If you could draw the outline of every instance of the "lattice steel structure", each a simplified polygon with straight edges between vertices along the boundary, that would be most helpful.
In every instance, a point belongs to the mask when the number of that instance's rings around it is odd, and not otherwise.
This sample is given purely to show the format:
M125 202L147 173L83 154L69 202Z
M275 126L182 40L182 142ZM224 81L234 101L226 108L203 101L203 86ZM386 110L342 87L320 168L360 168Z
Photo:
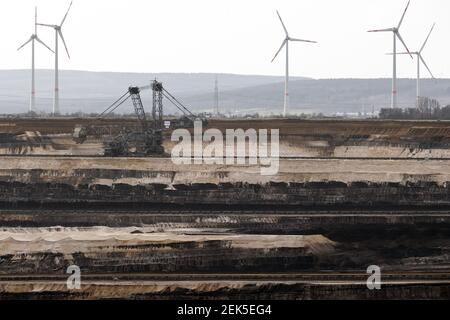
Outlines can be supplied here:
M163 87L162 83L155 80L152 83L153 98L152 115L154 122L154 129L157 130L162 130L163 122Z
M142 127L143 131L146 131L148 128L146 116L145 112L140 95L140 88L138 87L129 87L129 92L131 97L135 112Z

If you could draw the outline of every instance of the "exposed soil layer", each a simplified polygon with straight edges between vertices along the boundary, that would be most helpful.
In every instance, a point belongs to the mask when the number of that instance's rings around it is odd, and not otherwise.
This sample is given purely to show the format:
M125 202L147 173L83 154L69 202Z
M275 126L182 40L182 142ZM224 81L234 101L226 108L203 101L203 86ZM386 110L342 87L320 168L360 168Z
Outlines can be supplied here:
M64 282L38 281L25 283L15 282L0 283L0 295L3 300L12 299L16 300L25 299L39 300L44 299L117 299L144 299L173 300L177 299L204 300L216 299L225 300L293 300L297 299L312 300L322 300L326 299L337 300L360 299L369 300L421 299L437 299L448 300L450 296L450 283L445 281L429 282L411 281L413 282L400 281L384 284L381 290L368 290L365 283L346 282L342 283L319 282L309 283L289 283L264 281L258 282L232 282L228 281L220 282L197 282L193 283L185 282L154 282L146 283L141 281L135 282L104 282L92 281L86 282L82 289L78 291L68 290Z
M210 119L208 126L202 129L214 128L224 132L228 129L279 129L280 135L280 155L294 157L346 157L357 158L362 157L375 158L386 157L409 158L450 158L450 122L426 121L392 121L318 120L283 120L277 119L255 120L218 120ZM102 141L103 137L91 137L83 144L75 144L70 137L76 125L93 125L110 134L115 134L124 128L136 130L136 119L63 119L53 118L51 119L0 119L0 154L59 155L100 155L104 153ZM169 154L175 144L170 141L171 130L165 131L164 148Z
M268 121L210 121L209 125L223 131L228 128L281 129L281 154L286 157L279 162L279 170L272 175L262 175L260 164L204 164L176 165L168 158L125 158L81 157L89 155L102 155L101 138L92 138L83 145L74 145L70 138L74 125L89 121L77 119L0 120L0 154L7 154L0 158L0 298L112 299L117 298L148 299L231 299L449 299L450 292L450 122L325 121L272 120ZM380 265L384 281L382 290L372 291L365 286L368 265ZM81 291L69 291L65 283L67 266L75 264L80 267L83 277ZM119 131L122 126L134 126L135 120L118 120L90 121ZM165 147L169 152L174 144L166 140ZM323 157L319 159L297 159L297 157ZM72 154L80 157L61 157ZM36 156L12 156L24 154Z
M392 206L442 207L450 205L450 160L340 160L336 159L322 160L313 159L291 160L280 160L278 173L271 175L261 175L261 165L206 165L177 165L165 158L81 158L59 157L2 157L0 172L0 200L5 206L24 203L37 204L73 204L77 203L132 204L139 206L149 206L159 204L172 204L261 205L269 205L315 207L328 206L386 208Z
M86 207L92 203L101 207L113 207L117 204L123 207L151 208L155 205L168 204L193 204L200 203L204 204L237 205L249 206L254 205L278 205L282 207L297 206L307 209L316 206L323 208L399 208L403 207L410 208L414 207L423 208L448 208L450 204L450 193L448 187L427 183L410 184L406 186L399 184L371 184L360 186L348 185L340 183L316 183L311 186L306 184L282 186L264 185L228 185L224 186L208 185L175 185L176 190L166 190L164 185L151 185L131 186L123 184L115 185L111 187L103 185L81 185L75 187L67 184L2 182L0 186L0 204L4 207L60 207L71 207L82 205Z
M358 226L343 228L335 227L333 232L329 232L330 239L321 235L247 235L213 228L203 229L171 228L171 232L162 232L165 224L161 223L156 233L153 225L143 227L117 228L94 227L90 228L3 228L0 232L0 299L112 299L117 298L140 299L385 299L448 299L450 286L450 244L448 224L406 226L401 223L381 232L383 225L372 225L357 232ZM382 269L382 291L372 291L366 288L366 267L377 263ZM80 267L82 278L81 290L69 290L65 284L67 267L74 264Z
M384 120L298 120L276 119L267 119L255 120L251 119L239 120L222 120L210 119L208 122L208 127L223 129L234 129L239 128L246 129L250 128L259 129L267 128L272 129L280 129L282 135L291 134L326 134L333 135L345 133L362 136L366 135L381 134L390 135L394 137L399 137L413 134L417 136L429 137L437 135L447 137L450 133L449 128L450 122L446 121L406 121ZM73 129L76 124L88 125L123 126L136 126L136 119L132 118L127 119L61 118L33 119L26 119L12 118L10 119L0 119L0 127L2 132L6 132L18 134L28 131L38 131L44 134L57 134L72 133Z

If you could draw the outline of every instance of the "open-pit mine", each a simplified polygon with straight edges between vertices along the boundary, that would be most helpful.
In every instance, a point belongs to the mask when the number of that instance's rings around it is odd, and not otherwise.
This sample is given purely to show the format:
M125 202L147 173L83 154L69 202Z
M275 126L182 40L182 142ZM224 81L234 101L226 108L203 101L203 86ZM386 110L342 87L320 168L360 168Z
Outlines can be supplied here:
M72 133L76 125L103 125L113 132L136 124L134 119L23 119L0 119L0 299L276 299L449 299L450 292L450 123L441 121L259 120L209 120L206 129L279 129L279 171L273 175L260 175L260 164L174 164L169 156L176 142L170 141L171 130L164 131L163 145L166 155L154 157L105 157L101 136L89 136L83 144L73 142ZM381 268L381 289L369 290L367 268L374 265ZM81 288L68 288L67 268L76 265L81 273Z

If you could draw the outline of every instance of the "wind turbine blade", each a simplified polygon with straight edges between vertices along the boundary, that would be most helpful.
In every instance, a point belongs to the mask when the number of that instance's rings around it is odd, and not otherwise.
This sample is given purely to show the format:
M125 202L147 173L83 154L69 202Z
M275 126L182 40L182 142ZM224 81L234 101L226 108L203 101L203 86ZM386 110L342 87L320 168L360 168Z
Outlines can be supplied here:
M411 57L413 60L413 57L410 51L406 45L405 41L404 41L399 32L395 32L396 35L400 41L401 41L408 53Z
M286 34L287 37L288 35L288 33L287 29L284 24L282 19L278 11L276 11L277 14L279 18L284 30Z
M60 29L59 28L58 33L64 45L66 51L69 58L70 60L70 56L66 43L62 33Z
M52 25L48 24L37 23L36 25L41 26L49 27L53 28L58 27L56 25Z
M35 7L35 35L37 35L37 7Z
M402 53L397 53L397 55L407 55L414 54L414 55L418 53L411 52L413 53L404 52L400 52ZM386 53L386 55L393 55L393 53Z
M285 39L282 43L282 44L277 52L271 62L273 62L278 55L285 45L287 40Z
M435 23L434 23L427 37L420 50L419 49L419 53L421 53L425 47L425 45L426 45L433 30L435 26Z
M61 26L63 25L71 8L73 2L72 0L67 11L60 25Z
M34 39L33 38L32 36L30 39L26 41L23 45L18 48L17 51L18 51L28 44L30 42Z
M42 41L36 36L36 37L35 39L49 50L54 53L54 51Z
M410 4L410 0L408 0L408 3L406 7L399 23L397 29L399 29L403 21L407 11Z
M366 31L369 32L391 32L395 30L392 28L387 28L385 29L379 29Z
M425 66L429 72L433 79L435 79L434 75L433 74L430 69L421 55L419 55L419 57L422 62Z
M307 40L292 38L287 39L291 41L303 42L314 43L318 43L315 41Z

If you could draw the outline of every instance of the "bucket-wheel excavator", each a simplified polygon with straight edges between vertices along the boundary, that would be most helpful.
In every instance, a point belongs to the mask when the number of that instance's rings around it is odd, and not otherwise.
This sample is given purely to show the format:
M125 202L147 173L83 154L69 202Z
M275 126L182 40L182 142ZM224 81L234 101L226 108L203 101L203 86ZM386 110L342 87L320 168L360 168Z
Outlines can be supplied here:
M108 137L104 141L104 156L145 156L160 155L164 154L164 149L162 145L164 125L163 116L163 96L177 107L185 115L172 123L171 128L192 128L196 119L195 115L170 93L163 87L162 83L155 80L149 86L139 87L129 87L127 91L118 99L100 114L100 120L110 114L131 97L138 123L137 129L123 129L119 134ZM78 143L83 143L88 137L96 132L100 129L93 126L81 126L77 125L74 130L73 137L74 141ZM139 92L152 88L153 94L152 119L148 121ZM205 125L206 119L200 119Z

